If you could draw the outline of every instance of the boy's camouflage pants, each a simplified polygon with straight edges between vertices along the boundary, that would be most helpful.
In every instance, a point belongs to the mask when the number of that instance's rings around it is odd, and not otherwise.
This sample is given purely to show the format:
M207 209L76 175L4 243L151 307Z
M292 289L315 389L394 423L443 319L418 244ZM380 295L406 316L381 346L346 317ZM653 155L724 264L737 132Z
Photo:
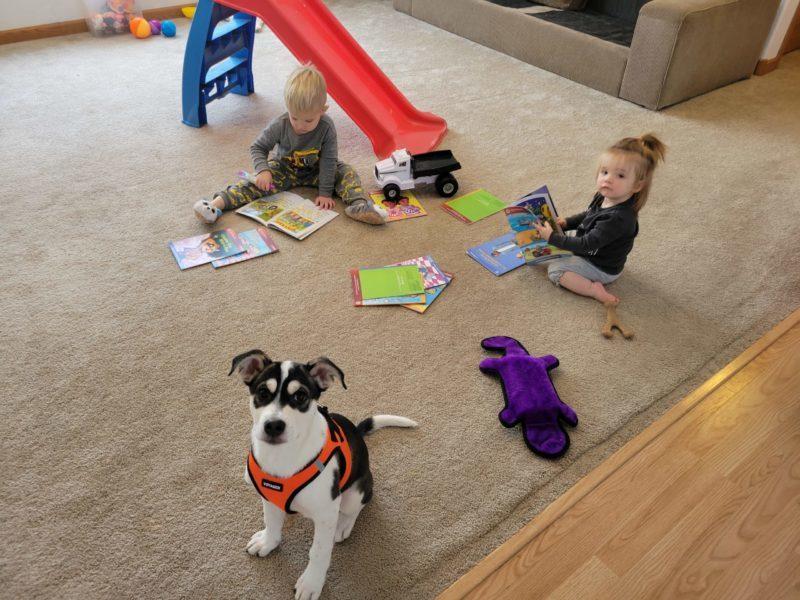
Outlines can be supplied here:
M268 169L272 174L274 190L265 192L246 180L242 180L232 185L228 186L226 190L213 194L222 198L225 204L225 210L234 209L270 194L302 186L319 187L319 169L298 169L284 161L272 159L268 161ZM340 161L336 170L334 186L334 193L347 205L358 199L365 197L359 176L352 167Z

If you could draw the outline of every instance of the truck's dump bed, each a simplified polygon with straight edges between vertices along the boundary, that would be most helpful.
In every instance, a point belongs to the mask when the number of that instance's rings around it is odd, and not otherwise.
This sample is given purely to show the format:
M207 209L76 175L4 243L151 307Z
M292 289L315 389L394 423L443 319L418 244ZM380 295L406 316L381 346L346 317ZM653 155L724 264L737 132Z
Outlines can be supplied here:
M412 158L412 173L415 178L450 172L461 168L460 164L454 157L451 150L441 150L415 155Z

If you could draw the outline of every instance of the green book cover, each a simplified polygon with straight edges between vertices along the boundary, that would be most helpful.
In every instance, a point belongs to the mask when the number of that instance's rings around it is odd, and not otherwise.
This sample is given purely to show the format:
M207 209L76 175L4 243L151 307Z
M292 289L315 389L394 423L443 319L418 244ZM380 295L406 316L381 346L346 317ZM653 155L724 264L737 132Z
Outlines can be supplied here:
M506 207L505 203L485 190L481 189L476 191L444 203L443 208L455 216L471 223L479 220L501 211Z
M422 276L419 267L414 265L387 267L371 269L363 269L359 271L359 278L362 296L363 300L378 298L383 298L416 294L424 294L425 289Z

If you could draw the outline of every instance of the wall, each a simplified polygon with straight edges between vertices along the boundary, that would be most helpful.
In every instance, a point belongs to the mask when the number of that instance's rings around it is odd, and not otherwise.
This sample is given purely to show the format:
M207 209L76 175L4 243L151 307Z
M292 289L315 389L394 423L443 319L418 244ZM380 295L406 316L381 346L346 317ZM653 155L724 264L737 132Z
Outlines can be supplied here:
M55 23L85 18L85 10L83 0L37 0L33 2L22 0L0 0L0 31L51 23ZM138 10L184 5L180 0L136 0L136 6ZM187 0L185 5L195 4L192 0ZM87 0L91 5L95 0Z
M797 9L800 4L800 0L781 0L777 13L761 56L761 60L767 60L775 58L779 51L793 17Z

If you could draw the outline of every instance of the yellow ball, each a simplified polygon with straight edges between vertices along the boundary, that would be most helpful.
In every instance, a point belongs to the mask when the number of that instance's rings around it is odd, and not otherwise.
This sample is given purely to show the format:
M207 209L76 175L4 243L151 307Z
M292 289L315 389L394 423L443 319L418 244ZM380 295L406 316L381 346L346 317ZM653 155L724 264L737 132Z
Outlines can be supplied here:
M149 37L152 33L150 25L146 20L142 19L138 19L139 23L137 23L133 32L136 38L143 39Z

